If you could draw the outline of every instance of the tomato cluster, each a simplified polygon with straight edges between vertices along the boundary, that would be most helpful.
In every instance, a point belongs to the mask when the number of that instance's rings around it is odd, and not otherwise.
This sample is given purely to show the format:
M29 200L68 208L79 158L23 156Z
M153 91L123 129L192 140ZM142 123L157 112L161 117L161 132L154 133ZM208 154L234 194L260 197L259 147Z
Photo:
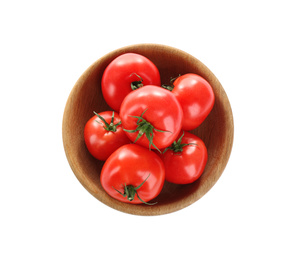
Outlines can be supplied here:
M195 129L203 122L213 108L214 102L214 95L213 90L209 83L199 75L192 73L181 75L170 81L170 85L161 85L160 75L159 71L153 62L144 56L134 53L125 53L114 59L106 68L102 76L101 87L102 93L106 102L112 110L95 114L86 124L84 130L84 138L87 148L92 155L99 160L105 161L100 176L101 185L110 196L120 201L136 204L143 203L153 205L149 202L158 196L162 189L165 181L177 184L185 184L192 183L200 177L204 170L207 160L207 150L203 140L188 131Z

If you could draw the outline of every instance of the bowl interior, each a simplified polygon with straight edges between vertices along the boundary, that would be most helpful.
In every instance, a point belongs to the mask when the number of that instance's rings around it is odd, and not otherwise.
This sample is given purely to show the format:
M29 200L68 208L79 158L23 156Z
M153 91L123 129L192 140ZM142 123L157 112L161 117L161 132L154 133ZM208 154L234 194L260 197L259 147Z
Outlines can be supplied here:
M62 129L64 147L68 161L74 173L83 186L95 197L105 204L117 210L128 213L138 215L158 215L173 212L181 209L191 204L201 198L216 183L223 171L228 161L231 152L233 140L233 118L230 104L225 92L220 83L211 71L201 62L189 54L177 49L168 46L152 44L140 44L121 48L110 53L99 59L87 69L77 81L71 92L66 105L64 113ZM204 142L208 151L208 161L203 174L198 180L191 184L185 185L177 185L166 182L162 191L159 196L155 199L158 203L152 206L144 205L134 205L120 202L110 197L102 188L100 182L100 174L103 163L93 158L89 153L84 143L83 132L85 124L93 115L93 111L100 112L100 111L111 110L104 100L101 91L101 81L102 75L106 67L113 59L122 54L129 52L134 52L145 56L151 60L159 69L161 76L161 84L169 83L169 79L180 74L191 73L195 73L200 75L206 79L212 86L215 94L215 103L211 112L204 122L197 128L191 132L200 137Z

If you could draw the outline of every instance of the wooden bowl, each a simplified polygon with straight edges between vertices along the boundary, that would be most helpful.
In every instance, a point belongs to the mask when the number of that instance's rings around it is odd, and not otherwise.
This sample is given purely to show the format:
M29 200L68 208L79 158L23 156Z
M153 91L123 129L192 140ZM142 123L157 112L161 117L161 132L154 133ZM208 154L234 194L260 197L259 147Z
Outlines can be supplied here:
M125 47L118 49L107 54L92 64L82 75L78 80L72 90L67 101L63 117L62 129L64 149L69 163L75 175L83 186L96 198L103 203L117 210L128 213L138 215L159 215L174 212L184 208L198 200L212 188L221 175L229 159L233 142L233 135L234 129L232 111L228 98L220 83L211 71L201 62L189 54L185 52L172 47L154 44L139 44ZM134 205L117 201L108 195L103 189L100 183L100 175L103 162L97 160L91 156L86 147L84 141L83 132L85 124L93 115L93 111L100 112L100 111L111 110L105 102L101 92L101 81L102 75L106 67L113 59L122 54L128 52L134 52L148 57L159 69L161 76L161 84L169 83L170 78L180 74L191 73L195 73L200 75L206 79L212 86L215 94L215 103L211 112L204 122L197 128L191 132L200 137L206 145L208 152L208 161L203 174L198 180L191 184L185 185L177 185L166 182L162 191L159 196L155 199L158 203L152 206L142 204L138 205Z

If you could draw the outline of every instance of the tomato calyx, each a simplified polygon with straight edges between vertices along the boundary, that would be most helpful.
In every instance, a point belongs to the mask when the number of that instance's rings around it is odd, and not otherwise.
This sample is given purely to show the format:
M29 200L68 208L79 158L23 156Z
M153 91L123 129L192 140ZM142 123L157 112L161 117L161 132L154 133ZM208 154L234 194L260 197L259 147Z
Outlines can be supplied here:
M129 201L133 201L136 193L138 199L143 203L149 205L153 205L157 203L158 202L152 203L148 203L141 199L137 192L138 189L142 187L142 186L150 176L150 173L147 177L141 184L136 187L135 187L132 185L124 185L123 184L124 190L123 194L122 192L118 190L113 187L114 189L124 197L128 197L127 198Z
M143 83L142 85L143 80L138 74L134 73L133 73L129 76L132 77L130 76L135 75L141 80L133 81L131 84L131 89L134 90L138 89L139 88L143 87Z
M162 84L162 86L161 87L170 91L172 91L174 87L173 83L176 79L180 77L182 75L179 74L178 76L173 78L173 76L170 80L170 84L169 85L167 84Z
M182 143L182 139L184 135L184 131L183 133L178 140L179 141L175 141L171 144L172 145L168 147L163 151L163 155L167 150L171 150L175 153L181 153L183 152L183 148L186 146L191 145L198 145L195 143Z
M114 124L114 112L113 110L110 124L100 115L94 111L94 114L97 115L98 118L101 119L102 123L98 121L95 122L99 122L98 123L103 125L103 123L104 123L104 126L103 126L106 131L109 131L116 132L117 128L121 123L121 121L120 121L116 124Z
M137 123L137 125L136 129L130 130L126 129L122 129L127 132L132 133L138 132L138 134L134 142L135 144L139 138L145 134L145 135L149 141L149 150L151 150L151 146L155 147L155 149L157 149L161 154L161 152L158 148L153 142L154 135L154 131L161 132L171 132L169 131L156 129L152 124L143 118L144 113L148 110L146 108L146 110L142 112L141 116L134 116L130 115L130 116L138 119L136 125Z

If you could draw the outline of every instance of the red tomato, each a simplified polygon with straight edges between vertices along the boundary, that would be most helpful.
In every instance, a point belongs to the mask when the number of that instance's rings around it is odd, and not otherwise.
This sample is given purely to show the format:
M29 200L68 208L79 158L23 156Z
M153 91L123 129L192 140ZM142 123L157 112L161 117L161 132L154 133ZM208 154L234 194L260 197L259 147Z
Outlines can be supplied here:
M200 177L203 172L206 165L208 156L206 147L203 141L198 137L188 132L181 132L180 137L173 143L171 147L165 149L161 155L160 155L164 163L165 168L166 180L169 182L177 184L187 184L191 183L195 181Z
M205 119L211 111L213 107L215 98L213 90L211 86L205 79L198 75L191 73L178 77L173 83L173 88L172 92L176 97L181 105L183 110L183 117L182 130L190 130L194 129L200 125Z
M101 184L105 191L112 197L120 201L134 204L145 203L147 204L150 200L154 199L161 191L164 184L165 176L165 172L163 163L160 157L154 152L135 144L127 144L116 150L105 162L102 169L100 178Z
M160 75L158 70L154 63L147 58L141 55L133 53L126 53L115 58L106 68L103 74L102 81L102 90L103 96L108 105L115 111L119 111L122 102L125 96L131 92L133 86L133 89L138 88L144 85L160 85Z
M183 114L181 106L173 94L167 90L157 86L148 85L134 91L127 95L121 106L120 113L120 117L122 121L123 127L131 141L143 146L152 149L157 149L164 148L172 144L178 135L181 129L182 119Z
M110 155L114 151L122 145L130 143L130 141L125 133L122 128L120 118L118 113L114 112L114 117L112 111L106 111L95 115L86 123L84 130L84 138L87 148L92 155L96 158L100 160L106 160Z

